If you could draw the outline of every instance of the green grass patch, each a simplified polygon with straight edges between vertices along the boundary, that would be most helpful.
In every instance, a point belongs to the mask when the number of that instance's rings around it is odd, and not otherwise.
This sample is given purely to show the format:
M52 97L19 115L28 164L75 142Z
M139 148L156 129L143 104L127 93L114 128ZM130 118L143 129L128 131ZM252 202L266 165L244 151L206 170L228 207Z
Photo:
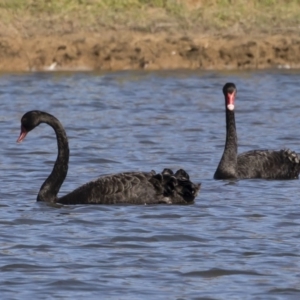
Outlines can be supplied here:
M58 22L62 22L67 19L72 20L81 28L94 28L101 27L115 28L124 27L131 29L150 31L160 30L163 28L200 30L205 31L233 31L239 28L245 30L262 30L270 32L281 30L298 29L300 24L300 0L31 0L0 0L0 22L12 22L17 19L28 24L38 18L42 27L44 22L54 19Z

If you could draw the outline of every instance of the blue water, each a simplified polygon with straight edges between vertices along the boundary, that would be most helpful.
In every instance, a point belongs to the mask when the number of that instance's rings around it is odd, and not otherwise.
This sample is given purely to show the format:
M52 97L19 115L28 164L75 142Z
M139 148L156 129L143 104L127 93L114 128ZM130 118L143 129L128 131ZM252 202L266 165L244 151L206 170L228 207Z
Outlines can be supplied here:
M273 149L288 148L300 152L299 138L300 94L300 71L280 71L222 73L182 71L161 72L81 73L44 73L0 74L1 169L0 176L0 285L1 299L104 299L300 299L300 210L299 206L300 184L299 180L287 181L248 180L234 182L213 180L213 175L223 151L225 139L225 124L224 101L221 89L225 82L232 81L237 85L236 116L240 152L255 149ZM15 144L20 132L20 119L24 113L34 108L54 114L63 124L68 135L71 154L68 176L60 191L61 196L79 186L104 174L136 170L186 169L194 182L202 182L202 189L193 206L69 206L57 207L35 202L41 185L50 172L57 155L57 145L53 129L43 124L30 133L22 144Z

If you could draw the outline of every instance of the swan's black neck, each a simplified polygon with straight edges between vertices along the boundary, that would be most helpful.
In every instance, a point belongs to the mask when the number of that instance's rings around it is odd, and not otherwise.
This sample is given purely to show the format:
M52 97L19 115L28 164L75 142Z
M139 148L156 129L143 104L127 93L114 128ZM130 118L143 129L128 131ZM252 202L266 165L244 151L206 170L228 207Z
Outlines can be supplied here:
M226 109L226 140L225 147L223 155L222 160L224 159L232 164L235 163L236 165L237 155L237 137L235 121L235 117L234 110L230 111L229 109Z
M37 201L56 202L58 191L59 193L60 188L66 177L68 169L69 155L69 150L68 141L65 130L62 125L55 117L51 115L43 112L40 118L40 123L45 123L51 126L54 130L56 134L58 147L58 155L55 164L51 173L45 181L41 187L37 197Z
M237 137L235 121L235 117L234 110L229 110L226 106L226 139L225 148L221 159L217 169L214 176L215 179L236 178L237 174Z

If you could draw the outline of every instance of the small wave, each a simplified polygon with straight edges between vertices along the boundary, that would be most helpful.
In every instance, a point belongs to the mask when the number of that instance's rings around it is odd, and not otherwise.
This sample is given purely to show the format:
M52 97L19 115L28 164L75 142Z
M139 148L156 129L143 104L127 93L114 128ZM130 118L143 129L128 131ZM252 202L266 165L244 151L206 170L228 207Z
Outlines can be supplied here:
M193 271L181 274L184 276L199 277L215 277L233 275L249 275L260 276L264 276L264 275L254 271L233 270L230 270L213 268L205 271Z

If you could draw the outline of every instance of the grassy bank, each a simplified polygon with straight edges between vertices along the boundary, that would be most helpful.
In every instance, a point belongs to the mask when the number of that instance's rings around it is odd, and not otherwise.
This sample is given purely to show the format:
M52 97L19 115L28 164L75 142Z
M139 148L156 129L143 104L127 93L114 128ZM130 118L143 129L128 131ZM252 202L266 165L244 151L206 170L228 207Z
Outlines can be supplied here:
M35 27L41 31L50 30L55 31L62 27L67 27L66 31L75 30L99 31L105 29L118 29L123 28L151 32L166 30L187 30L214 33L238 33L245 32L280 33L299 30L300 20L300 0L151 0L31 0L0 0L0 22L6 26L13 26L20 31Z

